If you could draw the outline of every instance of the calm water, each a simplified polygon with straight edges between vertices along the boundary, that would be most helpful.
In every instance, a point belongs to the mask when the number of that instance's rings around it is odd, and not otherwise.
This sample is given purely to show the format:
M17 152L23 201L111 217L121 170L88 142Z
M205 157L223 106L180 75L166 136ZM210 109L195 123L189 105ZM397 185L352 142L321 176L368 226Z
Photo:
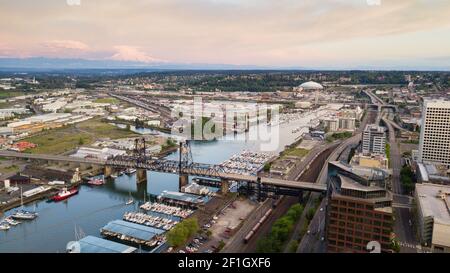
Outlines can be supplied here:
M178 191L178 176L174 174L147 172L148 182L145 184L135 184L135 175L118 177L115 181L109 181L105 186L97 187L81 185L79 194L64 201L56 203L43 200L24 206L29 210L35 209L39 214L39 218L29 222L23 221L20 225L13 227L7 231L0 231L0 252L65 252L65 247L68 241L75 240L75 228L80 229L87 235L101 236L99 230L107 223L112 220L121 219L125 212L138 210L138 202L128 206L124 205L130 194L141 203L144 199L149 200L150 196L160 194L163 190ZM228 136L220 140L208 142L193 142L191 146L194 161L204 163L219 163L244 149L255 150L260 150L259 141L244 140L246 133L233 136ZM293 142L301 135L301 131L294 134L292 130L325 113L325 111L321 111L316 115L310 115L304 118L280 126L280 142L274 153L282 150L284 146ZM178 151L167 157L171 159L178 159ZM139 133L147 133L146 129L139 129ZM5 215L9 215L14 211L7 211Z

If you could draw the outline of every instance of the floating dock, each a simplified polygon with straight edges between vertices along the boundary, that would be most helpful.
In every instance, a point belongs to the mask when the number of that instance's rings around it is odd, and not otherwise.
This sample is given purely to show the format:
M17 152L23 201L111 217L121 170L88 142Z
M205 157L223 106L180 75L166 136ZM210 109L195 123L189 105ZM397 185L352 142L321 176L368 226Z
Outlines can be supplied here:
M198 207L203 204L204 204L204 199L200 196L192 194L176 192L168 191L164 191L158 196L158 200L164 203L167 203L173 205L183 206L194 207Z
M112 237L116 238L120 240L126 241L138 244L142 244L147 246L154 247L163 240L161 235L166 231L164 230L124 221L122 220L114 220L105 225L100 231L103 236Z

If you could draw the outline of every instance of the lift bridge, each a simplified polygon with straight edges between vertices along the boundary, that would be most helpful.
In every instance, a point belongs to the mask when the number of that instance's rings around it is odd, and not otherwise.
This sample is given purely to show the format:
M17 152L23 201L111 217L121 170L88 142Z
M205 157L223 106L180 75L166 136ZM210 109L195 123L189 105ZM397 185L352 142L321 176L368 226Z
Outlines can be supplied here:
M93 165L105 167L105 176L111 175L114 169L133 168L137 170L137 182L146 180L146 171L170 173L179 175L180 181L180 188L188 184L189 176L193 176L213 179L219 182L223 193L228 190L231 182L236 182L241 184L245 184L248 190L253 192L257 192L258 196L262 196L266 193L280 194L285 195L297 195L304 191L322 192L326 192L326 185L309 182L294 181L276 178L264 177L253 175L240 174L227 172L219 165L199 163L193 162L191 149L189 141L179 142L179 156L178 160L162 159L146 154L146 143L144 138L135 140L135 146L132 154L128 155L119 155L106 160L90 158L85 158L57 155L36 154L22 153L10 151L0 151L0 156L30 159L35 160L65 162L83 165Z

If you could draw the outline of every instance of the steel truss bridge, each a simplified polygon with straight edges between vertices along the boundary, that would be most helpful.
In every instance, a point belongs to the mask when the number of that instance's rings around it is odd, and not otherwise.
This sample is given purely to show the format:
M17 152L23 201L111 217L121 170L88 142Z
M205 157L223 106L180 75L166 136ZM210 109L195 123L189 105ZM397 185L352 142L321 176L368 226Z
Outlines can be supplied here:
M126 155L118 156L105 160L89 158L82 158L69 156L38 154L32 154L9 151L0 151L0 157L8 157L28 159L72 163L81 164L106 166L114 168L128 168L143 169L156 172L170 173L177 174L181 176L193 176L217 179L224 181L246 182L258 191L271 192L278 194L285 194L302 191L322 192L326 192L326 185L309 182L294 181L267 177L259 177L255 175L249 175L225 172L223 168L219 165L199 163L192 162L192 156L190 152L190 147L180 144L180 150L185 152L180 152L180 160L175 160L159 159L145 155L145 142L143 148L139 148L136 142L136 148L133 155Z

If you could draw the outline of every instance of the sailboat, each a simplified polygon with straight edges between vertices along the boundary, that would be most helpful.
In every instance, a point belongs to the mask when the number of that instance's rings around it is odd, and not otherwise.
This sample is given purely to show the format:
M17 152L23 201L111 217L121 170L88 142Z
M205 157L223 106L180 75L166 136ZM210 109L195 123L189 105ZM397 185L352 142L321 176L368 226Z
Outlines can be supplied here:
M38 215L38 213L34 211L28 211L23 209L23 200L22 187L20 187L21 206L21 209L17 211L13 214L10 216L14 219L31 220L35 219Z

